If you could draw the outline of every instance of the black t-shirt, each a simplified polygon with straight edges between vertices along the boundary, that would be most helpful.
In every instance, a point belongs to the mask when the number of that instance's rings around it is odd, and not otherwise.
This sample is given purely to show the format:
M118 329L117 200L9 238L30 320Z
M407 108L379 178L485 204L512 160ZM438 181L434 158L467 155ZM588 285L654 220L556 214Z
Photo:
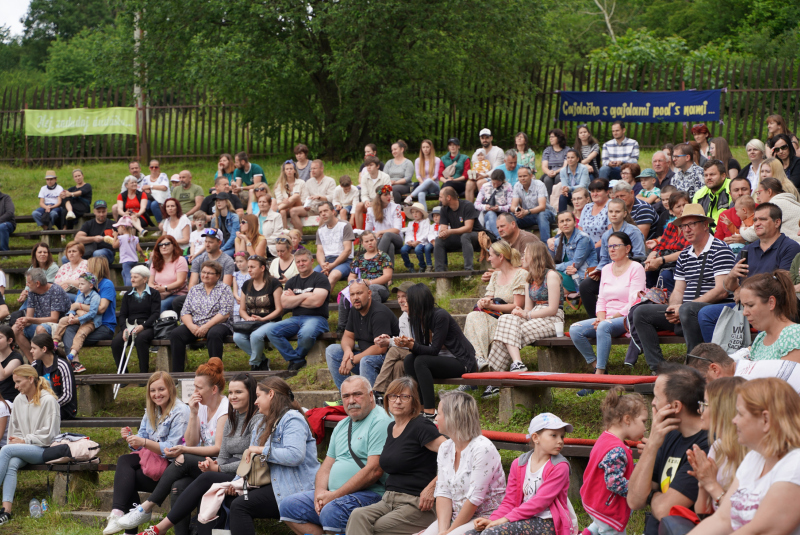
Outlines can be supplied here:
M274 312L276 307L273 299L274 291L279 288L281 288L281 284L274 277L269 277L261 290L255 290L252 279L248 279L242 286L242 293L245 299L245 308L248 314L252 315L265 316Z
M447 205L442 205L440 220L441 224L447 225L451 229L458 229L464 226L465 222L470 219L474 220L473 228L472 232L479 232L484 230L479 220L479 212L471 202L463 200L459 200L459 206L455 211L451 210Z
M694 502L697 498L698 490L698 480L687 473L691 468L686 455L687 450L692 448L695 444L706 453L709 449L707 431L703 430L690 437L684 437L677 429L668 434L657 454L653 471L652 481L658 484L660 492L665 493L670 489L676 490ZM645 535L658 535L659 522L653 515L648 515L645 527Z
M421 416L417 416L410 421L399 437L393 438L394 421L388 425L387 439L379 460L379 465L388 475L385 486L387 491L399 492L419 497L423 489L437 476L437 453L428 449L424 446L435 440L441 435L433 422Z
M318 307L314 308L298 307L292 310L294 316L319 316L328 318L329 314L328 298L330 294L331 287L327 277L319 272L313 272L306 278L302 278L299 274L288 280L285 286L285 290L292 290L295 295L313 292L317 288L325 289L328 294L322 304Z
M90 184L86 183L82 187L73 186L68 189L69 192L74 192L81 191L81 195L76 197L71 197L67 199L73 204L74 208L76 204L82 206L85 212L89 212L92 200L92 188Z
M90 237L99 236L113 236L113 220L107 219L101 224L97 222L95 217L81 226L80 230ZM113 249L113 245L104 242L90 244L95 246L95 249ZM91 251L87 251L84 257L87 258L91 257Z
M215 212L215 203L217 195L218 194L214 193L204 198L201 204L200 210L204 212L209 215L213 215ZM234 209L234 211L240 209L244 209L241 201L237 195L230 195L229 198Z
M386 334L392 336L399 336L399 320L391 310L380 302L372 301L369 311L363 316L359 311L351 306L346 325L346 330L354 333L356 344L358 351L363 351L374 345L374 339L382 334Z
M13 402L16 397L19 393L15 388L12 374L10 376L0 382L0 393L3 397L5 399ZM12 351L7 358L2 361L3 368L9 365L12 361L17 360L22 364L25 364L22 355L18 352Z

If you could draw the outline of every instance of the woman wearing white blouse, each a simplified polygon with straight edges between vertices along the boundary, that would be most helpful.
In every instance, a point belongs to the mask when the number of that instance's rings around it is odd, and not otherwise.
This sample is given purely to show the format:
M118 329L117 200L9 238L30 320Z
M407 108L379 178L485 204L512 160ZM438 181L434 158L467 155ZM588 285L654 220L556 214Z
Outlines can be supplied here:
M379 242L378 249L386 253L390 258L394 268L395 254L395 249L403 246L403 239L401 233L403 226L400 206L392 201L392 193L393 187L389 185L383 185L376 189L376 196L366 218L365 229L373 231Z
M465 392L452 391L442 396L438 409L437 424L441 433L450 438L441 445L438 452L438 477L435 491L437 520L425 530L424 535L437 535L441 533L452 535L461 535L474 528L474 520L478 518L489 518L501 503L506 489L505 478L499 453L491 441L481 435L479 412L474 398Z

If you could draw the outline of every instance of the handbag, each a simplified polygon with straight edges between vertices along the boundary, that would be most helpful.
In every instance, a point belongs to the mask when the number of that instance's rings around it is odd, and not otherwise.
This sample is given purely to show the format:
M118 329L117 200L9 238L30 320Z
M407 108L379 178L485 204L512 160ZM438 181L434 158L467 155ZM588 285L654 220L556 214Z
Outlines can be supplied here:
M171 333L177 326L178 322L177 317L170 316L160 318L156 321L153 327L154 331L154 339L159 340L168 339Z
M495 318L499 318L504 313L499 311L494 310L490 310L482 309L477 305L472 309L475 311L483 312ZM500 298L493 298L492 301L493 304L503 305L507 304L506 301Z
M256 331L257 329L266 324L266 322L260 321L256 321L252 320L250 321L241 321L233 323L232 326L233 332L242 334L249 335Z
M733 308L729 307L723 308L717 321L715 326L711 343L717 344L730 355L745 347L751 346L751 336L749 323L743 312L743 308L741 304Z
M663 286L663 279L661 275L659 275L656 286L652 288L644 290L639 293L641 303L649 302L653 304L663 305L668 304L669 296L669 292Z
M150 450L144 447L132 453L140 456L140 466L144 475L148 477L154 481L158 481L163 474L168 465L168 461Z
M267 453L255 456L251 456L250 462L246 462L244 456L240 462L236 472L243 480L243 495L245 500L248 500L248 489L252 487L260 487L271 484L271 477L269 465L267 461L269 454L271 450L272 436L278 424L285 413L285 411L274 423L267 441Z

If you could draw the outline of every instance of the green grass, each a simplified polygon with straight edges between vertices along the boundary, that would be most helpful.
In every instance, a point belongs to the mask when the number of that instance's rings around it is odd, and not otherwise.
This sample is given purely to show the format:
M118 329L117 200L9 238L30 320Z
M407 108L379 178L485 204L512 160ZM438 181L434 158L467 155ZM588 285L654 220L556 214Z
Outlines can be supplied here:
M579 399L574 390L554 389L552 405L528 409L518 406L510 423L500 423L498 417L498 400L481 400L479 391L474 393L478 403L484 428L498 431L525 432L529 421L538 411L554 412L576 427L571 436L582 438L595 438L603 431L598 414L604 391ZM25 509L31 497L44 498L46 474L39 472L22 472L19 478L13 523L0 528L0 533L22 533L34 535L87 534L97 535L98 530L57 515L59 511L96 509L99 504L94 495L95 487L89 486L82 494L70 494L70 504L62 507L52 504L53 512L41 519L30 519ZM15 202L17 214L28 214L38 206L37 193L43 182L45 167L22 168L0 165L0 180L3 192L11 195ZM123 178L128 174L126 163L88 163L80 166L94 191L94 198L115 199ZM135 386L121 388L118 399L95 416L140 416L144 411L145 389ZM91 429L74 430L90 436L102 445L101 462L113 463L128 450L117 429ZM170 175L187 168L192 171L195 182L206 189L211 186L216 166L214 161L198 160L182 162L163 162L163 171ZM116 369L108 348L88 348L81 353L81 359L92 373L115 373ZM449 308L451 299L476 297L480 279L455 280L451 294L437 301L440 307ZM641 358L632 371L623 366L625 346L613 346L608 371L612 374L648 374L649 370ZM294 390L317 390L330 386L317 384L317 370L325 365L307 366L289 382ZM247 370L248 356L233 345L226 345L224 359L226 370ZM325 173L335 178L348 173L356 182L359 162L326 165ZM270 185L275 184L281 160L260 160ZM188 351L186 369L194 369L207 359L206 350ZM538 370L536 351L532 346L522 349L522 358L530 370ZM259 524L259 532L288 534L285 527L275 522L264 522ZM68 187L72 185L71 172L73 165L57 168L60 185ZM642 533L645 518L641 512L635 512L628 528L634 533ZM13 257L0 261L0 267L27 267L27 257ZM665 356L672 361L682 357L684 346L664 346ZM275 350L266 353L274 369L286 369L286 363ZM451 270L463 270L463 256L459 253L451 253L448 258ZM30 249L37 241L12 236L11 247ZM113 484L114 473L102 473L98 488L110 488ZM516 452L502 451L501 455L506 470L517 456ZM583 527L590 521L578 502L574 502ZM733 155L743 164L747 159L743 148L736 148ZM35 230L35 224L19 224L18 232ZM328 322L335 331L337 314L332 312ZM138 370L138 359L134 353L129 367ZM581 318L578 314L567 314L567 324ZM412 280L434 286L430 278L417 278ZM653 151L642 153L641 160L648 163ZM13 310L19 307L12 296L8 306ZM395 266L398 273L407 271L399 261ZM313 253L315 246L311 243L306 245ZM307 228L303 233L310 234L315 229ZM340 289L345 285L341 281L335 289Z

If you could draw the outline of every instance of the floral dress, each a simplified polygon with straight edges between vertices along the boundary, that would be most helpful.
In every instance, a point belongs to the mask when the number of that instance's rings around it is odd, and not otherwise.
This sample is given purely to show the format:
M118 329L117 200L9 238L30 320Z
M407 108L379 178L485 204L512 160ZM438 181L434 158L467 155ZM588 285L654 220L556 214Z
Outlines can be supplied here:
M592 215L592 211L595 203L591 202L584 207L580 216L580 227L592 240L594 244L601 240L602 236L608 229L610 222L608 218L607 202L598 215Z
M482 311L472 311L467 315L464 332L466 337L475 349L475 356L478 361L485 361L489 353L489 346L494 337L498 319ZM518 268L510 283L505 285L499 285L500 270L494 272L487 287L485 296L502 299L508 304L513 304L515 295L525 295L525 281L529 272Z
M517 163L519 167L529 167L535 174L535 152L529 148L526 152L522 153L522 152L517 151Z
M766 332L759 333L753 343L750 352L750 359L755 361L762 360L779 360L792 351L800 348L800 324L793 324L783 329L778 338L774 343L768 346L764 345L764 340Z
M77 267L73 269L72 264L68 262L62 265L57 271L54 282L59 285L65 281L76 280L83 274L88 272L88 264L87 260L81 260ZM77 288L76 290L71 293L77 293Z
M563 301L563 291L559 288L559 308L555 316L529 319L521 318L512 314L506 314L500 317L493 337L493 341L489 355L488 362L493 371L508 371L513 361L508 351L506 344L519 348L530 344L539 339L556 336L555 323L564 322ZM533 283L528 284L528 295L534 305L532 310L547 308L549 300L549 291L546 283L547 277L552 270L547 270L541 284Z

